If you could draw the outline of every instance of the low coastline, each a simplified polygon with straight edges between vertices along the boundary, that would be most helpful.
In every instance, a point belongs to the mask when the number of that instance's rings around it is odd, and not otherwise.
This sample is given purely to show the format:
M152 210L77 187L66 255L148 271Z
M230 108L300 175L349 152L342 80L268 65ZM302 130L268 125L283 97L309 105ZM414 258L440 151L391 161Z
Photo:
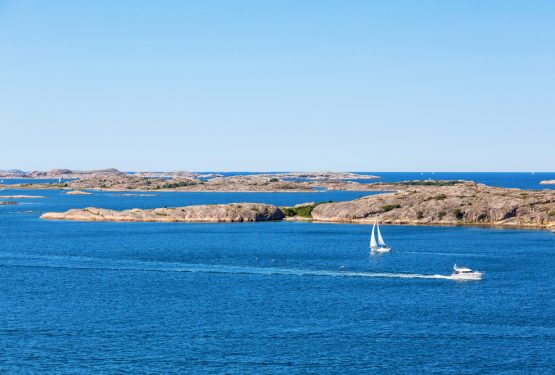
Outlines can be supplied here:
M414 181L395 184L374 184L375 190L387 188L398 190L383 194L371 195L350 201L300 204L293 207L280 207L264 204L236 203L217 205L205 205L147 210L138 209L122 211L106 210L95 208L75 209L60 213L44 213L42 219L66 220L99 221L222 222L234 222L279 220L323 222L330 223L371 223L377 219L384 224L407 225L445 225L449 226L474 225L485 227L547 229L555 232L555 191L532 191L492 187L465 181L442 181L430 182ZM256 215L257 210L274 213L271 215Z

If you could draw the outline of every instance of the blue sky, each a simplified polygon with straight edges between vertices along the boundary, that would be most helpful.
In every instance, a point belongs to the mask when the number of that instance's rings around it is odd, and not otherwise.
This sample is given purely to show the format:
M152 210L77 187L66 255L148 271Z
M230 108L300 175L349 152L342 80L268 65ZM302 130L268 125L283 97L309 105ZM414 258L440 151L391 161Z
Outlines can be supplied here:
M374 171L555 171L555 1L326 1L322 0L266 1L57 1L0 1L0 168L43 169L62 167L81 169L112 167L128 170L345 170Z

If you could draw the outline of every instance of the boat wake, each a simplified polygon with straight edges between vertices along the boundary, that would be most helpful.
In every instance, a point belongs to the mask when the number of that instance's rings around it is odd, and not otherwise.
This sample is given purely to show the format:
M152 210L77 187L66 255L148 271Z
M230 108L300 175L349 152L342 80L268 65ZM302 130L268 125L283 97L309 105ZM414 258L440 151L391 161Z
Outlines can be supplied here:
M451 276L436 274L424 274L377 272L338 271L332 270L320 270L285 268L201 264L154 262L119 260L81 257L47 256L0 253L0 266L11 267L28 267L78 269L84 269L114 271L170 272L209 273L226 274L261 275L328 277L373 278L414 279L452 279Z

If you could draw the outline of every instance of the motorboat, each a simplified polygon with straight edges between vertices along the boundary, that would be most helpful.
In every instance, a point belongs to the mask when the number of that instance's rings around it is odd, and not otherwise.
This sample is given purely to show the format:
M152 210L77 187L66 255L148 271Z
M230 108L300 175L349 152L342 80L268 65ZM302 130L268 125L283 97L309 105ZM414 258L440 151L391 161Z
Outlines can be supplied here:
M453 268L453 272L451 276L452 279L457 280L481 280L483 275L483 272L478 271L474 271L469 268L462 266L458 266L455 264Z

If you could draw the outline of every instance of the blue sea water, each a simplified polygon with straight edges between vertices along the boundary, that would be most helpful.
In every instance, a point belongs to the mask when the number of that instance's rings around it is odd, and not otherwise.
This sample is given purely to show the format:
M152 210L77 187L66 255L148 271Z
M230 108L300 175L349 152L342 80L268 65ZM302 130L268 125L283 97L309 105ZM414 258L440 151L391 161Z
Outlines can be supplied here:
M128 196L106 192L85 196L64 195L61 191L4 190L0 194L37 194L47 198L18 199L19 206L0 206L0 372L19 373L361 373L542 374L555 373L555 234L537 230L504 230L470 227L433 227L383 226L383 235L394 251L379 257L368 254L369 227L365 225L293 223L195 224L165 223L89 223L39 220L40 212L90 206L119 209L234 202L266 202L283 205L309 201L348 200L367 194L362 192L272 193L163 193L151 196ZM456 282L447 278L455 262L486 272L482 282Z

